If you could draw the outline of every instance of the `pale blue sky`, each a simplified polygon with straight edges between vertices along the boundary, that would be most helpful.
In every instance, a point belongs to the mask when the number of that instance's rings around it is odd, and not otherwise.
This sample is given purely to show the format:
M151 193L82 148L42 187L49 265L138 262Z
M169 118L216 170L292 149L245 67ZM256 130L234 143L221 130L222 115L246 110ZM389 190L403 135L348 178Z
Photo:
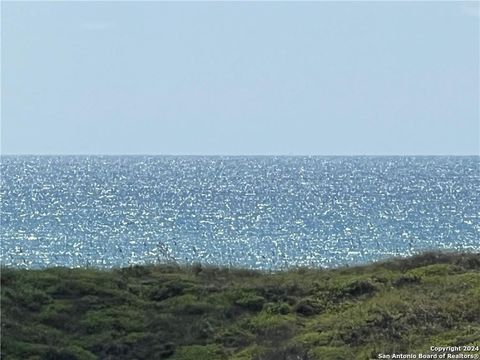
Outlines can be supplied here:
M479 154L479 2L422 2L263 3L59 2L2 2L2 152L20 154L303 154L315 155L382 154Z

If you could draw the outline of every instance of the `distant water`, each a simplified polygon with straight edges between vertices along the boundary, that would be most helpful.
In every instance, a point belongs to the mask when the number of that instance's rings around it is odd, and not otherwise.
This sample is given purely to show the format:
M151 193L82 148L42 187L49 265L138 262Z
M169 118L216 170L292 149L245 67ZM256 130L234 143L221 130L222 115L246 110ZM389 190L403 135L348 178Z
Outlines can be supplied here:
M85 266L111 267L173 259L183 263L195 262L277 270L286 266L333 266L362 263L394 256L404 256L430 249L480 251L480 188L479 157L187 157L162 156L2 156L1 161L1 258L2 264L32 268L61 265L70 267Z

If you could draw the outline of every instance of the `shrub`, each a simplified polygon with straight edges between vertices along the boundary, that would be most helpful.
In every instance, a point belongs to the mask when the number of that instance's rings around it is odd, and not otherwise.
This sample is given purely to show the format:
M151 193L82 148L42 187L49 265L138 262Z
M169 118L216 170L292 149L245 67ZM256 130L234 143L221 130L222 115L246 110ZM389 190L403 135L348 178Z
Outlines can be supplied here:
M256 312L262 310L263 306L266 302L265 298L264 297L248 293L247 294L235 301L235 304L239 306L248 310Z
M315 315L321 313L324 309L324 308L323 304L318 301L314 299L308 298L307 298L300 300L294 307L294 311L298 314L305 316L310 316Z
M403 275L394 280L392 283L394 286L399 287L406 285L415 284L419 284L421 281L421 277L411 274L405 274L407 275Z
M279 302L275 303L265 303L262 310L270 314L276 314L285 315L290 313L291 309L290 305L286 303L282 302Z
M204 345L206 346L198 345L192 345L188 346L183 346L179 348L173 355L170 359L173 360L222 360L227 358L223 353L218 345Z
M364 295L368 295L371 294L377 290L377 287L369 280L356 280L348 284L341 289L342 294L343 294L355 297Z
M151 300L158 301L162 301L166 299L184 294L187 287L185 283L177 281L171 281L154 288L150 290L149 297Z

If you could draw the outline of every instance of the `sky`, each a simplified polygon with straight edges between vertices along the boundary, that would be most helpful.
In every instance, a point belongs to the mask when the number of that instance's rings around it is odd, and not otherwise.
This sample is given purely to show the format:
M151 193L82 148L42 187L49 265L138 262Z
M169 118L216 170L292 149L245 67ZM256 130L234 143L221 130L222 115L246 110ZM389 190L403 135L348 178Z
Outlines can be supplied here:
M479 75L480 11L478 2L93 2L2 2L1 25L2 64L1 154L154 154L209 155L471 155L480 152Z

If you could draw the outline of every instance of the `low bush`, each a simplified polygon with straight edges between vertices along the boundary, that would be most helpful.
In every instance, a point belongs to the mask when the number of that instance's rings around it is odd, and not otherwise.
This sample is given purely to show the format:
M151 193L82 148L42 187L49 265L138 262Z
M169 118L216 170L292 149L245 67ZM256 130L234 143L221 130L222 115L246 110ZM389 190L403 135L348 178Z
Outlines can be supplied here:
M140 266L111 270L53 268L42 270L1 269L1 354L4 359L101 359L244 360L293 359L297 360L352 359L369 359L381 352L428 353L431 345L480 345L480 254L427 253L404 259L397 259L358 267L337 269L295 269L274 273L199 265L190 267L173 264Z

